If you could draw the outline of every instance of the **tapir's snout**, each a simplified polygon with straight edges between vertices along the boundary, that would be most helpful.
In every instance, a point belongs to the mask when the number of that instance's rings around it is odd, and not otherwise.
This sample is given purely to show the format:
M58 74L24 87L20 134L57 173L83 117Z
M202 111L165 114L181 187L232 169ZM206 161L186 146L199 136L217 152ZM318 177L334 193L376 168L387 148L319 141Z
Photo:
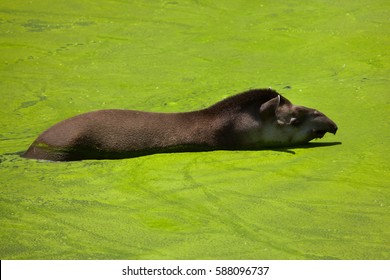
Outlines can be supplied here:
M329 127L328 132L329 132L335 135L338 129L337 125L331 120L328 118L327 117Z
M338 128L336 124L332 120L327 117L323 117L326 118L322 121L324 121L324 125L327 127L326 132L330 132L331 133L336 134Z
M338 129L337 125L330 119L324 115L323 115L319 117L318 118L315 123L316 123L315 127L312 129L313 137L316 138L322 138L325 134L327 132L334 134L336 134L336 133Z
M338 129L337 125L334 123L332 124L334 124L330 131L332 133L335 135Z

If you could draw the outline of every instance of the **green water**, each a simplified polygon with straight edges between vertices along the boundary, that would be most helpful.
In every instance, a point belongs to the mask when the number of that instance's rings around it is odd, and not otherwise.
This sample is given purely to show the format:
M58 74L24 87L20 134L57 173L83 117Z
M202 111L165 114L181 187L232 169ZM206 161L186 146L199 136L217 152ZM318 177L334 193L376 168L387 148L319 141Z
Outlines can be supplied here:
M390 159L389 93L390 81L390 1L325 1L114 1L13 1L0 2L0 259L390 259ZM165 112L188 111L205 107L238 92L257 87L272 87L296 104L315 108L325 113L339 125L337 136L327 134L319 143L338 142L343 144L308 148L295 148L288 151L225 151L173 154L159 154L131 159L56 163L27 160L13 154L25 150L42 131L59 121L82 112L106 108L122 108Z

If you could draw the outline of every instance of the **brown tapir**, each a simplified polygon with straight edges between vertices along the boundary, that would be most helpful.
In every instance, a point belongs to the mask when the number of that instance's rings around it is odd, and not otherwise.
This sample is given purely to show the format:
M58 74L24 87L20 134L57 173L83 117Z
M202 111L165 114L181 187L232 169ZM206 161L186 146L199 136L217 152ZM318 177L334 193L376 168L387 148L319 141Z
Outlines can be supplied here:
M172 113L158 113L129 110L102 110L82 114L60 122L45 131L40 135L22 156L29 158L57 161L65 161L89 159L114 159L132 157L156 153L194 151L205 151L222 149L231 150L248 150L277 147L289 147L305 143L316 138L322 138L326 132L336 133L337 127L335 123L319 111L301 106L296 106L272 89L254 89L225 99L205 109L190 112Z

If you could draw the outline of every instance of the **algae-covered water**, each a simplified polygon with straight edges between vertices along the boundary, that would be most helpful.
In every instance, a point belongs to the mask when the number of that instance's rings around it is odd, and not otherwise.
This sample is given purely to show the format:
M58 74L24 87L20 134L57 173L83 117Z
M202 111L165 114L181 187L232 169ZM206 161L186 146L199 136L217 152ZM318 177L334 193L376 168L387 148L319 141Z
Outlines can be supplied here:
M0 259L390 259L390 159L390 91L390 2L368 0L318 1L167 1L74 1L12 1L0 2ZM206 107L224 98L251 88L272 87L296 104L315 108L323 112L339 125L337 136L329 135L315 142L335 144L285 150L225 151L153 155L123 160L93 160L63 163L43 162L21 158L16 153L24 151L42 131L59 121L80 113L103 108L121 108L165 112L189 111Z

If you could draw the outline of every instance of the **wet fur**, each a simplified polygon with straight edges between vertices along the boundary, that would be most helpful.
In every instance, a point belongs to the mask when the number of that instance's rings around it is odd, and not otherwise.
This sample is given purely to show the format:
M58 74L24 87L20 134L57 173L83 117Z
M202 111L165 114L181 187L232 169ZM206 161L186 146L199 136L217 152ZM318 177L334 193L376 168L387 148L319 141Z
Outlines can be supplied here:
M262 142L261 137L266 138L264 130L268 125L274 126L276 122L271 119L275 117L277 107L284 110L285 119L292 114L288 110L293 106L290 101L279 95L276 91L269 89L255 89L225 99L205 109L191 112L175 113L157 113L128 110L103 110L82 114L58 123L42 133L23 155L23 157L56 161L65 161L89 159L115 159L141 156L156 153L200 151L205 151L221 149L257 149L269 146L284 146L282 142L271 143ZM262 117L259 111L264 111ZM280 128L275 126L276 131Z

